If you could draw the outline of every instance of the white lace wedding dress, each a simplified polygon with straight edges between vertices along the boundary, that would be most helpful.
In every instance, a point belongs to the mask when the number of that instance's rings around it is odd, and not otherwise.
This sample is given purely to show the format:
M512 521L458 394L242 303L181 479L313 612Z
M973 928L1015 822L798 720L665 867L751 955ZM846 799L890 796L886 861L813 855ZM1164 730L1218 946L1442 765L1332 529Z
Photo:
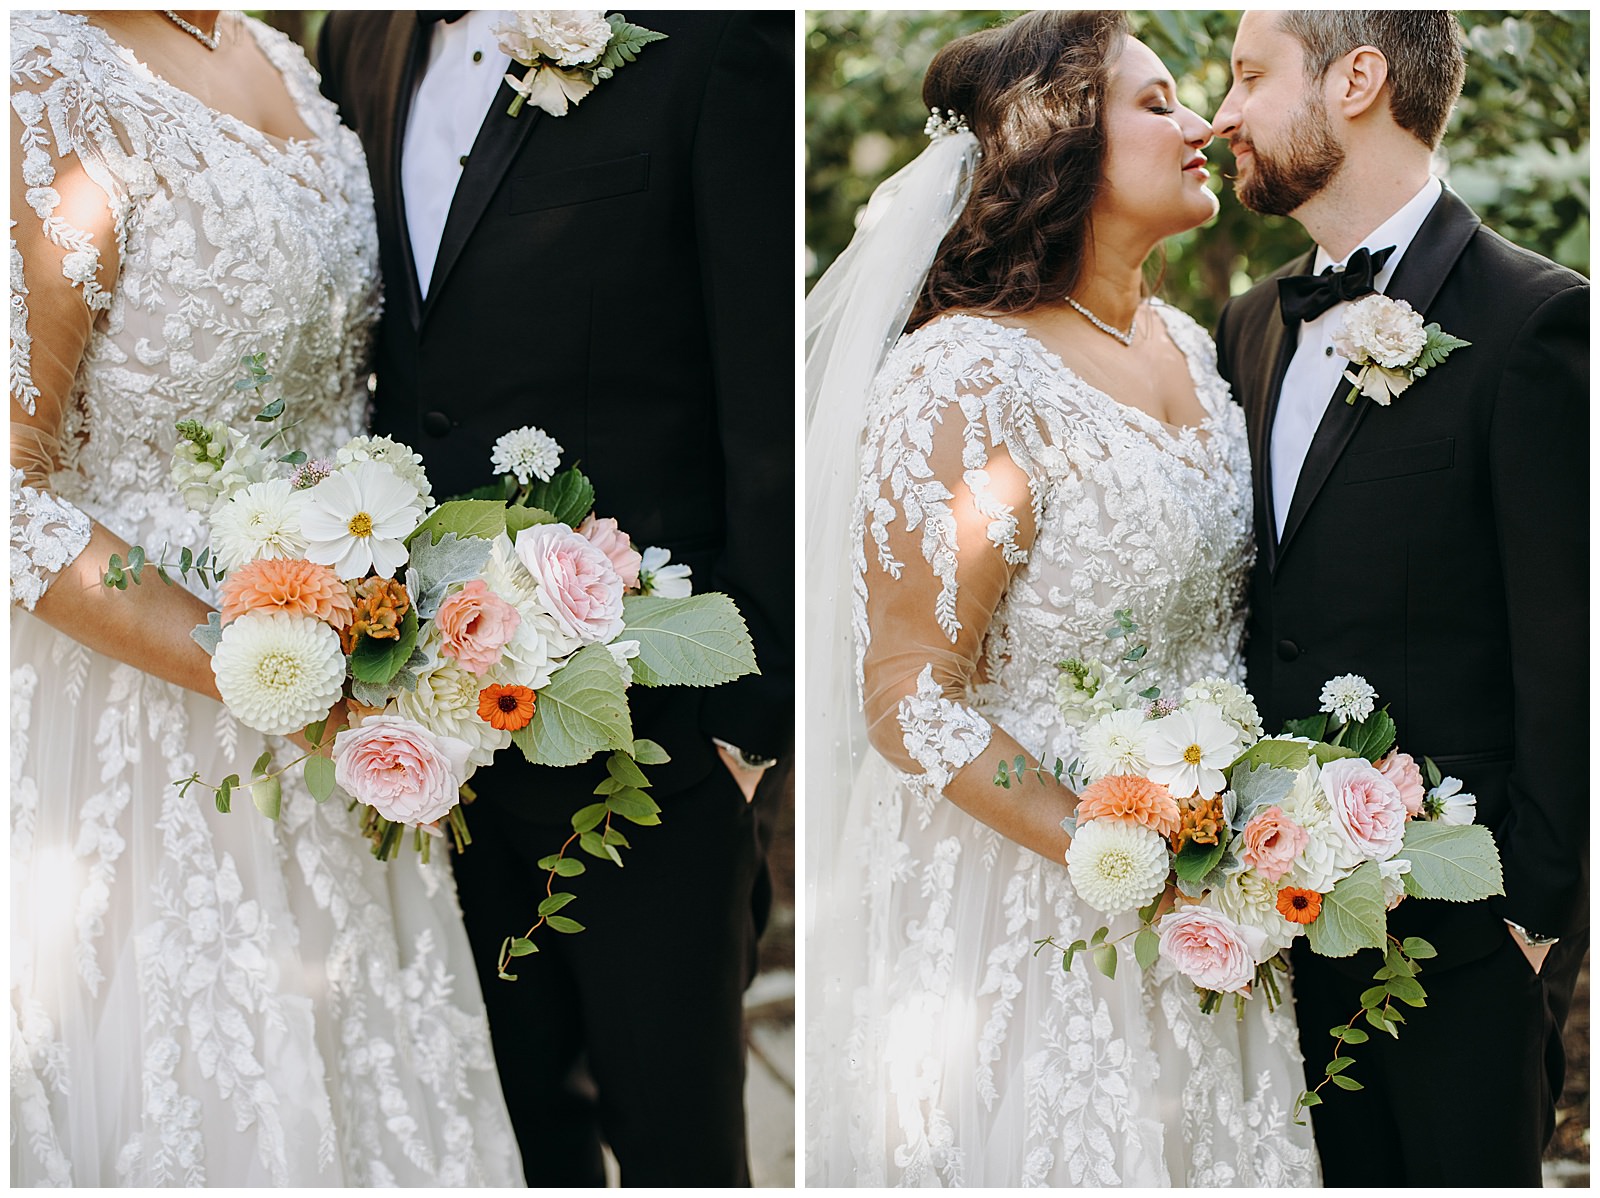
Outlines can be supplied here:
M1252 552L1249 462L1243 417L1217 374L1210 339L1185 315L1155 306L1185 358L1206 417L1197 429L1175 429L1086 385L1025 331L968 315L941 319L900 340L872 388L855 522L857 671L868 662L864 707L877 745L857 779L808 957L808 1182L831 1185L1291 1186L1317 1182L1310 1129L1291 1125L1292 1102L1304 1086L1291 1006L1201 1015L1193 986L1161 963L1142 975L1126 942L1114 981L1082 957L1065 973L1056 951L1034 956L1035 940L1087 938L1104 920L1076 898L1064 866L1023 849L971 818L939 792L992 785L992 763L967 764L1006 736L1047 764L1074 759L1077 741L1055 705L1057 663L1073 656L1116 672L1123 646L1105 637L1117 609L1130 609L1149 648L1146 665L1168 695L1209 674L1241 681L1242 598ZM1131 915L1113 922L1114 935L1135 925Z
M522 1176L490 1049L482 1003L447 864L377 863L343 803L315 804L296 780L285 788L281 819L269 822L242 795L231 814L218 814L207 790L180 796L173 779L247 772L263 742L209 701L86 649L28 613L61 569L84 549L91 519L149 550L201 544L201 523L180 504L167 475L177 418L247 422L260 401L232 391L242 354L264 352L309 446L331 449L363 425L366 353L378 303L371 194L359 145L322 98L302 54L284 37L253 21L248 28L283 76L312 140L279 143L162 81L82 16L34 12L12 16L11 81L28 207L12 209L12 418L56 437L55 467L19 472L14 439L11 491L11 1181L13 1185L522 1185ZM70 280L95 323L70 388L47 382L51 333L29 300L42 300L51 271ZM120 270L110 289L94 281L102 246L73 226L88 178L113 216Z

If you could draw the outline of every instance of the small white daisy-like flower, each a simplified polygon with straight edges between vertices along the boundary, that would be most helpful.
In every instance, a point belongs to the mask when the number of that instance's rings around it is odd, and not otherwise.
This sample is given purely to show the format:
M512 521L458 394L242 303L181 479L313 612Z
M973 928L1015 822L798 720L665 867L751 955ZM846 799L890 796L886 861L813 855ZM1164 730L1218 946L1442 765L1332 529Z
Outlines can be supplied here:
M640 591L642 595L670 598L684 598L692 595L691 567L686 564L667 565L670 558L670 550L658 547L651 547L644 550L641 556L640 577Z
M1476 798L1473 794L1461 792L1462 781L1451 776L1445 776L1440 785L1429 791L1424 801L1424 812L1432 819L1445 825L1467 825L1476 821Z
M228 708L246 725L264 734L279 735L291 734L324 717L342 692L346 664L337 633L323 622L306 617L283 614L249 613L228 623L211 661L219 692Z
M1144 753L1145 733L1148 723L1141 709L1112 712L1085 729L1080 739L1080 751L1084 769L1088 777L1097 778L1109 775L1143 774L1148 765Z
M303 493L295 492L288 481L279 479L255 483L245 487L216 509L211 521L212 543L216 558L222 569L231 569L250 561L262 559L289 559L303 556L308 542L302 527Z
M431 491L431 484L427 476L422 457L409 446L384 436L359 436L349 442L336 453L337 466L348 467L358 462L369 461L380 462L390 466L398 477L416 488L424 512L434 507Z
M1225 782L1223 771L1240 752L1241 733L1237 727L1223 718L1221 711L1213 704L1197 703L1146 723L1145 755L1149 763L1148 778L1167 786L1175 798L1186 798L1196 794L1209 798L1223 790Z
M1162 892L1168 873L1168 850L1165 840L1152 830L1125 820L1107 818L1091 820L1079 827L1066 854L1070 878L1082 899L1096 910L1110 917L1142 907Z
M398 476L389 464L363 460L337 472L307 491L298 493L305 498L300 521L307 540L306 559L332 566L341 579L360 579L372 571L382 578L393 578L395 571L409 559L403 539L416 529L422 516L416 487Z
M496 472L513 474L520 485L527 485L534 476L543 481L548 481L559 464L562 447L541 429L529 426L506 433L497 440L492 450L491 463Z
M1344 723L1359 722L1369 717L1374 711L1377 692L1363 677L1352 673L1333 678L1326 683L1320 695L1320 711L1333 715Z

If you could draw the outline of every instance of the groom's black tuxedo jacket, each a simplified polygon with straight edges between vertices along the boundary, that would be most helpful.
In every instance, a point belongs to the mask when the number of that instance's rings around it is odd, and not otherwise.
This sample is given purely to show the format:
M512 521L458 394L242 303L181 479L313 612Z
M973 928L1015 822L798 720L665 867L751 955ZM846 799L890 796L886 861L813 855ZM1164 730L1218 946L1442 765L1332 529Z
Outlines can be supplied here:
M1506 896L1490 904L1404 903L1391 918L1392 933L1426 935L1441 951L1437 969L1477 957L1504 943L1503 915L1540 934L1569 934L1587 926L1589 765L1588 642L1588 285L1582 276L1504 241L1446 189L1403 257L1386 292L1469 342L1384 408L1363 397L1346 406L1347 381L1331 397L1307 456L1280 541L1273 534L1269 440L1281 382L1294 346L1278 314L1276 274L1227 304L1217 331L1219 365L1248 416L1254 474L1258 559L1251 582L1247 674L1268 730L1317 710L1322 683L1347 671L1365 676L1390 708L1402 747L1420 762L1425 754L1478 798L1478 820L1495 832L1504 865ZM1306 273L1310 253L1277 273Z
M503 432L530 423L548 431L595 484L598 514L614 516L638 546L661 545L692 567L695 589L730 593L751 627L761 674L709 691L633 689L635 734L662 742L674 760L650 772L660 795L720 769L708 739L715 735L762 755L780 756L791 744L793 713L793 295L792 14L650 12L639 21L665 34L559 119L527 105L515 119L505 114L513 93L502 83L459 177L426 302L419 295L403 207L399 153L429 34L413 12L335 12L326 20L318 50L324 90L362 140L373 182L386 297L376 356L375 427L423 453L436 496L451 496L489 481L491 446ZM566 820L573 793L588 793L598 764L560 773L532 768L511 752L473 780L482 797L504 796L530 812L529 795L557 793L541 817Z

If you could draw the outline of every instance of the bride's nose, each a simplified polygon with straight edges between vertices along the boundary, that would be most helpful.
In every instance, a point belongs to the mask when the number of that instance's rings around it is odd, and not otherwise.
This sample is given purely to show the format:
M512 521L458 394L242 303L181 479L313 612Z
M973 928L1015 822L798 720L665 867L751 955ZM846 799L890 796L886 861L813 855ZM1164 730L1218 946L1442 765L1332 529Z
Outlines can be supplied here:
M1182 126L1186 141L1196 149L1203 149L1213 138L1213 127L1207 120L1191 110L1186 110L1186 118Z

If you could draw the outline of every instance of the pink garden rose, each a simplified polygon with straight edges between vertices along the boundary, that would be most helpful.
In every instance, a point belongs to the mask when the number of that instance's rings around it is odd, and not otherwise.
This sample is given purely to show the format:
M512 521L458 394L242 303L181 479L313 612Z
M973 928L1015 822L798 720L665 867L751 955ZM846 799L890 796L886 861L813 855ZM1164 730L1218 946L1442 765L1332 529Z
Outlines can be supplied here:
M1322 768L1320 778L1321 785L1333 808L1336 825L1351 848L1362 857L1371 860L1386 860L1400 847L1404 833L1407 811L1398 791L1393 783L1364 758L1344 758L1327 763Z
M499 662L503 648L515 635L521 620L520 613L511 605L494 593L482 579L473 579L443 601L437 612L435 626L441 638L440 652L457 660L461 667L480 677Z
M622 608L623 582L608 556L586 537L562 524L535 525L517 532L513 550L538 583L540 602L564 632L585 643L604 643L614 638L623 628Z
M1310 840L1307 831L1283 813L1280 807L1272 806L1254 816L1243 829L1242 859L1269 881L1278 882L1291 868Z
M1200 905L1182 907L1164 916L1157 924L1161 955L1199 987L1224 993L1240 991L1253 981L1258 957L1266 949L1267 935L1262 929L1237 924L1213 908Z
M621 578L625 589L630 591L638 589L641 555L632 547L629 537L620 531L616 520L612 518L597 519L592 513L576 528L606 554Z
M1414 817L1420 813L1425 796L1425 791L1421 772L1415 761L1408 753L1392 752L1377 763L1377 768L1395 787L1408 814Z
M332 752L338 785L359 801L375 808L379 814L394 822L409 825L429 824L445 816L459 800L459 789L467 776L470 745L457 738L433 733L419 723L397 715L381 714L364 718L357 726L342 730L336 735Z

